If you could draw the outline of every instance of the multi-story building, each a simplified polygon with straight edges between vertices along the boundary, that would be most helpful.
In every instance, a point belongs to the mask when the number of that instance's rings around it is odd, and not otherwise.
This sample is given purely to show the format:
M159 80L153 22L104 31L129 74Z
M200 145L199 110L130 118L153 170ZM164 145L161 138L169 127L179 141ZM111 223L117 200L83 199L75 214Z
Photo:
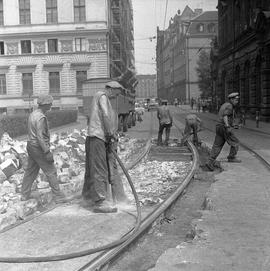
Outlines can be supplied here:
M198 98L200 95L198 80L198 76L196 71L200 50L206 50L210 51L211 47L210 45L212 40L216 35L217 31L217 11L206 11L204 12L200 9L191 10L187 5L181 15L180 10L170 21L168 29L161 31L158 27L157 34L157 80L158 98L168 99L171 103L176 97L183 102L189 103L191 98Z
M260 0L256 1L250 0L220 0L218 3L218 15L219 25L218 40L213 48L212 55L212 71L216 95L220 99L220 103L224 102L229 92L235 91L240 92L240 102L241 108L252 115L257 112L261 115L261 119L270 121L270 26L270 2L266 0Z
M0 111L27 111L32 107L38 95L42 93L51 94L54 98L53 109L82 108L82 82L89 78L117 77L126 72L127 68L134 67L133 32L133 13L131 0L0 0Z
M138 81L138 84L136 88L136 97L139 98L156 98L157 96L157 90L156 75L150 74L146 74L144 75L137 75L136 77Z

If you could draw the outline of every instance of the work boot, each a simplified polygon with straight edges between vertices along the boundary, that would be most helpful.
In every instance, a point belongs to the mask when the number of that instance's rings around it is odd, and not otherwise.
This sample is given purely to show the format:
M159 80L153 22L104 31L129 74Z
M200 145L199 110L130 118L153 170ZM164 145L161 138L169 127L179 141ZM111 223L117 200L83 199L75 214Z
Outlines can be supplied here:
M96 213L115 213L119 210L117 208L112 206L106 201L102 201L101 203L96 203L93 207L93 212Z
M205 165L208 170L210 171L214 171L215 167L214 166L214 162L210 160L205 164Z
M238 158L234 157L232 158L228 158L228 162L233 163L241 163L242 161Z
M29 196L22 195L21 197L21 201L27 201L31 199L33 199L33 197Z
M65 193L60 193L56 195L53 195L53 200L56 204L60 204L68 202L68 200L64 194Z

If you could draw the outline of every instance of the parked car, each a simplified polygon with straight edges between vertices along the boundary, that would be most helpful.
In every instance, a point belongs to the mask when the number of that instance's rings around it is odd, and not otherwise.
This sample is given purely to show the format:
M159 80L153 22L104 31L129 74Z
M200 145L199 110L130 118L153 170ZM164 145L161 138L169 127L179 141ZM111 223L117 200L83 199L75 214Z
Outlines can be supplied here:
M148 105L148 111L155 110L157 109L159 105L158 104L157 102L150 102Z

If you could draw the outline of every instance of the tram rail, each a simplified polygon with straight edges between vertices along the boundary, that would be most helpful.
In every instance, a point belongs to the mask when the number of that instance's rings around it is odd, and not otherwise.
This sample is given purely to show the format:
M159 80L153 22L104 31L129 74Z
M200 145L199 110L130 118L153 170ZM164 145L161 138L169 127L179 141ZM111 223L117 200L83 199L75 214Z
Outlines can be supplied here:
M127 246L129 246L143 234L147 228L149 228L157 218L169 208L173 203L182 193L192 179L195 173L196 169L198 165L198 154L193 144L189 142L188 147L192 154L193 161L191 169L183 181L166 200L161 203L150 213L140 222L140 210L134 227L120 239L113 242L108 246L104 246L97 249L90 249L83 251L76 252L68 254L51 256L31 257L11 257L13 258L5 257L0 257L0 262L12 263L27 263L36 262L59 261L80 257L99 252L99 255L77 270L101 270L101 268L113 260L117 256L124 251ZM146 156L150 149L151 145L149 139L147 142L144 152L130 165L129 164L128 169L133 167L140 162L142 158ZM152 137L152 127L150 127L150 139ZM120 164L121 166L121 161L118 161ZM179 130L177 126L175 127Z
M111 262L123 252L124 252L126 248L130 246L134 242L157 220L181 195L188 185L192 179L195 173L199 163L199 156L197 151L194 145L190 142L188 142L188 147L192 154L193 161L192 166L189 172L182 183L178 187L165 201L160 204L150 213L143 219L141 224L138 230L124 242L118 246L112 249L103 252L96 257L80 268L75 271L98 271L100 270ZM174 125L180 133L180 128L175 124Z

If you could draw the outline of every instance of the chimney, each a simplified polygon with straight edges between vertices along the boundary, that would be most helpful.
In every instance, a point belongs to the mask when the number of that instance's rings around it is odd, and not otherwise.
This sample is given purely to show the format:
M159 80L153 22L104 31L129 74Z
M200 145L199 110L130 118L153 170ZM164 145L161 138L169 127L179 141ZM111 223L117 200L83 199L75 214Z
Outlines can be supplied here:
M203 9L199 8L195 9L194 10L195 16L196 16L200 15L203 11Z

